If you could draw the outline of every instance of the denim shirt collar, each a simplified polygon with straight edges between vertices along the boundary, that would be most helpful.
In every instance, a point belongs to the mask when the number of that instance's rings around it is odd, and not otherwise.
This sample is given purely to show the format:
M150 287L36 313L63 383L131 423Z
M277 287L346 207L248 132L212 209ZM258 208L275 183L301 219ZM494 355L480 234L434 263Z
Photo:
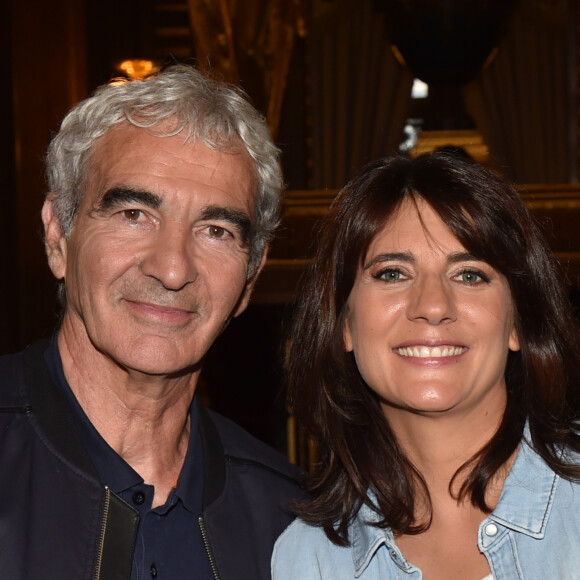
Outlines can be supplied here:
M487 548L504 534L491 537L484 533L485 527L495 521L503 527L540 539L544 537L559 478L543 460L540 456L531 449L526 439L530 435L527 427L515 460L503 486L499 501L495 509L482 523L479 530L480 547ZM415 568L404 557L397 546L391 528L383 529L370 525L379 520L378 514L364 504L355 517L350 528L353 561L355 568L355 578L359 578L370 563L380 546L385 545L394 561L402 570L409 571ZM374 494L369 491L369 498L374 502Z
M403 570L407 571L414 567L406 560L396 544L393 534L390 528L382 529L372 525L368 525L380 520L377 514L370 507L363 505L355 517L350 528L353 560L355 571L354 577L359 578L363 573L371 561L378 549L384 544L388 550L393 561ZM374 502L374 494L369 491L369 498Z
M387 537L392 535L390 529L383 529L370 525L378 520L378 515L367 506L363 504L354 519L350 528L352 552L355 569L355 578L359 577L370 562L375 553L381 545L387 542ZM374 499L370 492L371 499Z
M498 504L480 528L480 538L485 525L491 520L498 523L505 527L537 539L543 539L552 507L554 495L560 478L528 444L529 432L527 428L513 465L504 483Z

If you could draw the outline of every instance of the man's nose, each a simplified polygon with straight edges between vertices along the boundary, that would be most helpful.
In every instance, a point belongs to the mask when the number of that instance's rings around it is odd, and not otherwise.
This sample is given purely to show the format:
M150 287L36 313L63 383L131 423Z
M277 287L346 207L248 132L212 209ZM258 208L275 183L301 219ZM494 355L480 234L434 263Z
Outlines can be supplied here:
M424 321L431 325L436 325L454 321L457 317L457 312L454 294L449 282L438 275L432 274L427 274L420 277L412 287L411 292L407 315L410 320L420 321Z
M141 263L141 269L144 274L157 279L166 289L176 291L180 290L196 279L198 274L195 264L195 251L193 235L191 229L172 223L168 223L161 227L152 238Z

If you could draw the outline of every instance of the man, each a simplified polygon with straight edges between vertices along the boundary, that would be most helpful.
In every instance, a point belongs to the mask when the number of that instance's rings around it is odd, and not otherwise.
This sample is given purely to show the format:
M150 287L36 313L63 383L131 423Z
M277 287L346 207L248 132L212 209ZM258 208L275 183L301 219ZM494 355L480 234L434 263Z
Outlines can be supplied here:
M102 88L68 113L47 154L49 190L42 211L49 266L60 283L64 312L59 332L51 342L34 344L22 353L0 358L0 577L12 580L140 579L255 579L269 577L270 553L276 537L292 519L287 502L300 496L293 468L279 455L226 420L206 410L194 395L205 353L230 320L246 308L254 282L264 264L267 245L277 221L281 178L277 152L263 118L234 90L206 78L190 67L178 64L145 81L114 83Z

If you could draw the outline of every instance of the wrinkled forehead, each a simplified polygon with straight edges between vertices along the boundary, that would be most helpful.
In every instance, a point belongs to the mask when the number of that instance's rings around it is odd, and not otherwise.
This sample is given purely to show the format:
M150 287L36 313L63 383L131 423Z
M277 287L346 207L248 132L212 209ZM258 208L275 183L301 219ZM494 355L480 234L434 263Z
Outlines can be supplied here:
M218 145L187 133L183 130L173 133L175 125L170 119L152 127L142 127L126 122L113 126L94 142L88 156L82 192L84 196L89 185L110 170L111 164L119 164L133 157L136 164L141 163L146 165L155 157L156 151L166 149L169 144L171 149L176 152L175 159L176 164L189 160L194 162L202 150L209 150L220 154L224 165L234 163L240 173L239 179L250 182L248 194L254 204L257 195L258 177L256 164L239 138L234 137L228 142L223 141Z
M179 121L170 118L151 126L138 124L138 119L123 121L110 127L101 135L94 140L89 152L89 156L96 156L101 149L105 148L112 142L125 142L129 144L144 137L150 137L154 143L157 138L161 145L165 139L181 142L183 146L204 145L210 149L224 153L246 156L253 166L254 161L240 137L234 133L227 136L219 135L206 131L197 131L190 127L184 126Z

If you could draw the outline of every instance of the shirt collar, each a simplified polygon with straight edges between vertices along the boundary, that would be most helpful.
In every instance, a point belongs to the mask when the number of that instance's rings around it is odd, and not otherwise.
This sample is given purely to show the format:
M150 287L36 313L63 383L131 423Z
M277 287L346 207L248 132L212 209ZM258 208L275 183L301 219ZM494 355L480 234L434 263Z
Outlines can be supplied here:
M489 518L501 524L506 527L538 539L544 537L559 477L528 444L529 432L527 426L515 460L503 486L499 501Z
M350 530L350 538L352 549L353 561L355 569L354 577L359 578L363 573L371 561L378 549L384 544L389 551L390 556L397 566L404 570L408 570L413 567L404 557L395 542L393 534L390 528L385 529L377 527L371 524L378 522L379 518L378 514L366 505L362 505L359 511L353 520ZM369 498L374 502L375 498L373 493L369 490Z
M190 409L190 433L188 447L185 459L179 476L175 493L179 498L187 510L197 515L201 513L203 489L203 449L199 430L198 407L199 403L195 396Z
M355 578L359 577L368 565L377 550L382 544L386 543L386 531L372 525L370 525L378 520L378 515L366 505L362 505L359 511L352 522L350 539L352 548L353 560L355 568Z

